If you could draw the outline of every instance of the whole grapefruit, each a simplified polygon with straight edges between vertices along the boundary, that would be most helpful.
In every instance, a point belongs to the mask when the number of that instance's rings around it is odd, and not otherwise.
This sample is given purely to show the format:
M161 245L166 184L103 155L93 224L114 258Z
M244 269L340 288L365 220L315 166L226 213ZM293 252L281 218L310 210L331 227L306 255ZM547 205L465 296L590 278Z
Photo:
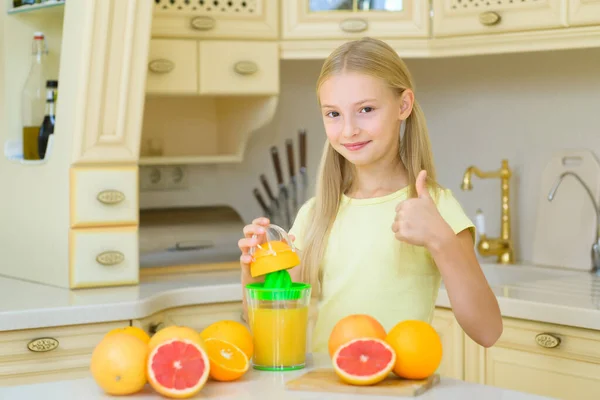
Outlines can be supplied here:
M362 338L374 338L384 340L386 337L386 331L380 322L373 317L365 314L354 314L345 317L339 320L334 327L330 335L328 343L328 348L331 358L340 346L352 340Z

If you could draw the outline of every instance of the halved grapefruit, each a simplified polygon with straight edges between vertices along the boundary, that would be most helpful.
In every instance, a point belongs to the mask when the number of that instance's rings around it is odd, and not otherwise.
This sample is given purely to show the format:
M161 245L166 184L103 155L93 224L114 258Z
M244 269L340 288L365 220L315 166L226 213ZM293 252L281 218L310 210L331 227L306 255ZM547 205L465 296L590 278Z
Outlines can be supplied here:
M156 345L149 355L147 366L148 382L157 392L166 397L175 398L189 398L198 393L204 386L209 376L210 370L210 362L206 352L198 343L191 339L169 339Z
M396 361L396 355L392 347L383 340L375 338L358 338L350 341L340 346L332 358L335 371L340 378L345 382L354 385L372 385L382 381L391 373Z

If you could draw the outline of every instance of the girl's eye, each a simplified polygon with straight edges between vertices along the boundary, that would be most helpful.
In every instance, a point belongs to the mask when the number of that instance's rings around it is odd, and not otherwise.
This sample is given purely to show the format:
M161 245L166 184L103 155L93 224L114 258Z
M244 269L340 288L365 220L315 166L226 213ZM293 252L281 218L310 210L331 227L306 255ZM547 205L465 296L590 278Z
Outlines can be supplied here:
M335 117L339 116L339 113L334 111L332 111L328 113L327 112L326 116L331 117Z
M370 107L366 106L368 107L363 107L361 110L361 112L368 112L366 113L373 111L373 109L374 108Z

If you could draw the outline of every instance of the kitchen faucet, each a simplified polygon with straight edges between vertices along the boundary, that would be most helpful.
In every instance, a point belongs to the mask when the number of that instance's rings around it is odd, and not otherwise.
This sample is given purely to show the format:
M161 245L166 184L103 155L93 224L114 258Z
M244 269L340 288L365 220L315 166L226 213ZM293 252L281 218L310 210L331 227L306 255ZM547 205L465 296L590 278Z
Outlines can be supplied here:
M508 160L503 159L501 168L495 171L483 172L478 168L474 166L469 166L464 174L461 186L462 190L472 190L472 175L474 174L480 178L499 178L501 182L501 233L499 238L488 238L483 230L480 233L480 239L477 248L480 254L484 256L496 255L498 263L503 264L514 264L514 248L511 236L511 227L509 201L509 183L512 173L508 165Z
M571 171L566 171L560 175L551 189L548 195L548 200L552 201L561 182L567 175L571 175L579 181L586 191L593 205L596 215L596 235L591 247L591 257L593 264L593 272L600 275L600 235L599 231L600 227L600 208L597 203L591 190L579 175Z

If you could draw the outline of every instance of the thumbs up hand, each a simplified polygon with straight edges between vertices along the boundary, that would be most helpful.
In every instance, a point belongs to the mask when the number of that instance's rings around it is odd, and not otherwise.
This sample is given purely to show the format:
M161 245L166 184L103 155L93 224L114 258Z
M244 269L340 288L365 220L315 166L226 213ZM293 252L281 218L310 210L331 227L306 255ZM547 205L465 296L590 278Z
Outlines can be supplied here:
M405 200L397 205L395 218L392 226L392 230L398 240L414 245L420 246L424 246L429 248L440 234L445 235L453 233L450 227L441 216L427 188L426 183L427 174L425 170L421 170L416 179L416 187L417 197Z

